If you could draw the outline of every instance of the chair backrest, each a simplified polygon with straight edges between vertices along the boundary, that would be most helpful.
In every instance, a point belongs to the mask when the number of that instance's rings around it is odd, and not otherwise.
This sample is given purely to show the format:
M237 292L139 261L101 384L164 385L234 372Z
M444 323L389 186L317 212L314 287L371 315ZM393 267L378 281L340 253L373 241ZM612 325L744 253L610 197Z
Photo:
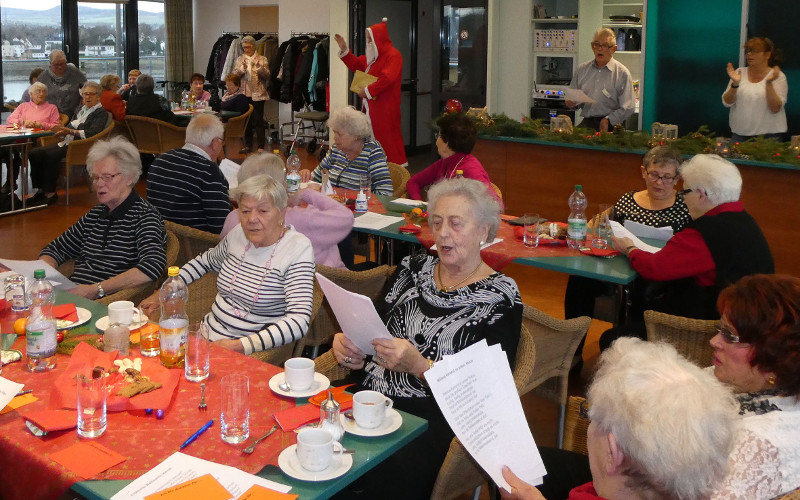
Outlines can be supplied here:
M180 267L207 250L217 245L220 240L219 235L207 232L165 220L164 223L167 230L172 231L177 236L180 243L180 251L175 264Z
M406 185L411 176L408 169L397 164L388 162L387 165L391 177L393 188L393 195L396 197L403 197L406 191Z
M490 182L491 186L496 193L498 197L502 200L503 197L500 188L495 184Z
M585 407L586 401L584 398L576 396L570 396L568 402L565 420L565 432L563 445L562 449L573 452L588 455L587 440L587 433L590 420L583 416L582 408Z
M157 119L142 116L126 115L125 120L132 141L137 147L140 153L149 154L160 154L171 149L182 147L185 143L186 137L186 128L177 126Z
M74 140L69 143L65 160L65 163L68 168L73 165L85 165L89 150L94 144L96 142L107 137L115 127L112 119L112 122L106 126L106 128L99 133L93 136L84 139Z
M800 488L796 488L798 489L793 490L778 497L774 500L800 500Z
M567 389L569 372L574 355L580 342L586 334L591 323L591 318L585 316L568 320L562 320L554 318L531 306L523 305L523 324L528 328L536 345L537 359L532 373L524 388L520 392L524 394L533 389L538 388L537 392L563 405L567 403ZM557 378L555 388L540 387L546 381L553 378Z
M59 121L62 126L64 126L70 121L68 115L63 113L59 113Z
M649 310L644 312L644 317L648 340L665 342L673 345L680 354L701 367L708 366L712 360L713 350L709 342L716 333L717 320L702 320L675 316L655 311Z
M245 131L253 110L253 107L251 103L247 112L239 116L228 119L225 125L225 130L224 137L226 142L230 139L243 138L245 135Z

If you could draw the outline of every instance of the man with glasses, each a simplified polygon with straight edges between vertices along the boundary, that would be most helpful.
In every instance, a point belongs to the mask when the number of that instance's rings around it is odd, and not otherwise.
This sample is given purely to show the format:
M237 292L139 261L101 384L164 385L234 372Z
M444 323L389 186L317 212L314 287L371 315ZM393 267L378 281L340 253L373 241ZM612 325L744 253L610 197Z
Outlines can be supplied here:
M591 45L595 58L580 65L575 72L569 88L582 90L589 97L595 102L579 104L567 98L566 103L569 108L579 107L582 111L584 126L588 126L602 132L609 132L618 124L624 124L625 120L632 115L634 108L633 84L629 69L612 57L617 48L614 32L606 27L596 31Z
M223 150L224 125L216 116L209 114L201 114L193 117L186 130L186 144L182 147L165 152L158 156L151 165L147 177L147 199L161 214L165 220L215 234L219 234L232 207L228 192L229 188L228 183L218 166L217 160Z
M77 110L81 103L80 89L87 80L84 74L73 65L69 64L63 51L54 49L49 56L50 67L40 74L37 81L44 83L48 89L47 101L57 106L60 112L71 117Z

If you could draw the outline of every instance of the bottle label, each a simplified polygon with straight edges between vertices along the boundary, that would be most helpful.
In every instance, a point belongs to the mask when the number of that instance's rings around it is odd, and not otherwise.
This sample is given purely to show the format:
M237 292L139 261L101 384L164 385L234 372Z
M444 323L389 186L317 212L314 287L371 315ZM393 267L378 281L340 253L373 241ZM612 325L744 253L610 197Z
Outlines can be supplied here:
M291 172L293 173L288 174L286 179L287 183L288 192L291 193L298 191L301 183L301 179L300 175L296 172Z
M47 324L47 325L38 324L30 326L26 333L26 351L29 356L39 356L52 355L55 351L57 347L57 339L54 325Z
M586 219L568 219L567 234L567 238L575 240L585 240L587 231L587 223Z
M6 300L10 303L12 312L22 312L28 310L28 308L25 295L21 287L10 291L6 295Z
M360 200L356 200L355 207L355 211L361 213L366 212L368 209L368 202L365 197L364 199Z

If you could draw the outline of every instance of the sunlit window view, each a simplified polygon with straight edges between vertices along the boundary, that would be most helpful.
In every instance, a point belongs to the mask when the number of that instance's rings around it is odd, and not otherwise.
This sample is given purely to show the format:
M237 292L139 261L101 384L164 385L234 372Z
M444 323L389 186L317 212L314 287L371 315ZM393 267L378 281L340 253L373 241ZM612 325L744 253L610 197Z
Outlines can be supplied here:
M165 81L165 65L166 33L164 21L164 1L145 1L139 0L138 5L139 69L144 73L150 74L156 82Z

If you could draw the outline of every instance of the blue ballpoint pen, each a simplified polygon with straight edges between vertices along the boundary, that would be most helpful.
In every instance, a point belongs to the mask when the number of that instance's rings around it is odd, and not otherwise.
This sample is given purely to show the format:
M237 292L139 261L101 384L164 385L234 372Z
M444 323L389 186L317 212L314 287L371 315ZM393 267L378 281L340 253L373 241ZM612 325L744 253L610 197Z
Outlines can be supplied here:
M191 436L181 445L179 449L183 449L197 439L201 435L209 428L213 425L214 421L213 419L208 422Z

